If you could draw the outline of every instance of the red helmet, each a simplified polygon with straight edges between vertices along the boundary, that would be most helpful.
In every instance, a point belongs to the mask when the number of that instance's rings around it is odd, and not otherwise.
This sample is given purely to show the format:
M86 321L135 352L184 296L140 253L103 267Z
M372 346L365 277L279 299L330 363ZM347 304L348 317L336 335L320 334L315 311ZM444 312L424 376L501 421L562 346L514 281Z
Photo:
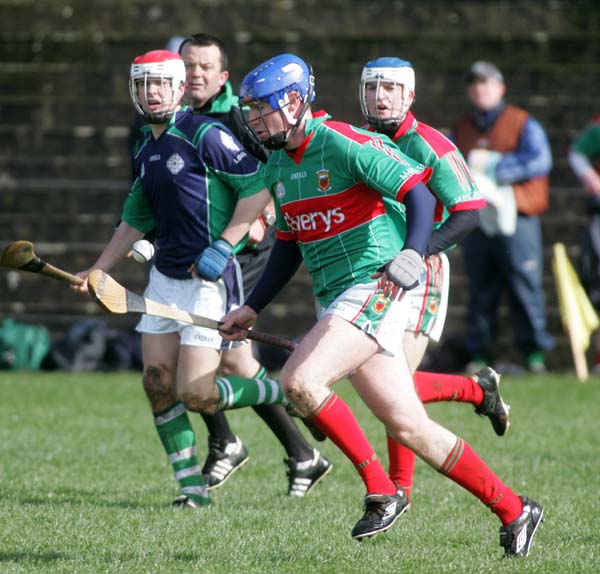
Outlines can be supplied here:
M173 115L183 94L179 92L181 86L185 84L186 78L185 66L180 55L166 50L153 50L135 58L131 66L129 87L132 100L137 111L150 123L164 123ZM166 101L160 111L154 112L143 109L140 99L140 87L143 87L143 94L148 95L148 80L160 80L162 88L168 87L171 91L171 101Z

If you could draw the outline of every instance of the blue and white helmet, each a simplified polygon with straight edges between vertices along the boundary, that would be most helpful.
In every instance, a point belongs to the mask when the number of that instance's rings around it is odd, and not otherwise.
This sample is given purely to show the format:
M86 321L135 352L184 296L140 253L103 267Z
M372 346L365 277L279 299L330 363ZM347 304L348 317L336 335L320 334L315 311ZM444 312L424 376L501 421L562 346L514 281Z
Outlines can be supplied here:
M314 77L309 66L300 58L292 54L280 54L263 63L247 74L240 85L239 98L241 106L249 105L261 101L268 103L272 109L281 111L287 120L294 128L287 134L276 134L263 143L268 149L280 149L294 133L304 114L315 98ZM288 109L290 92L297 92L304 106L298 118L292 117Z
M364 67L362 71L359 89L359 99L362 112L368 123L376 129L388 129L398 125L403 121L411 106L414 99L415 85L415 74L411 63L396 57L382 57L368 62ZM400 101L394 107L398 112L392 117L381 118L377 115L376 110L369 110L367 99L367 84L376 84L375 90L377 91L381 83L402 87Z

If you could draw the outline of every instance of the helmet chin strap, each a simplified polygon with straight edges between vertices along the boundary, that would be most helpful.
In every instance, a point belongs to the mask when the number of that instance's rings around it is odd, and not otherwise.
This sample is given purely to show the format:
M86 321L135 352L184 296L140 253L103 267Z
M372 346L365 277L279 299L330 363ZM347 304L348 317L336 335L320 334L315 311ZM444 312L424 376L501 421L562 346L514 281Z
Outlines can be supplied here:
M273 151L279 150L284 148L287 142L286 132L282 131L268 138L261 144L266 148Z
M389 120L369 119L368 122L371 127L378 132L391 136L395 134L402 122L397 119Z
M165 112L158 114L154 114L144 113L143 116L147 123L152 124L162 124L168 122L175 112L174 110L170 112Z

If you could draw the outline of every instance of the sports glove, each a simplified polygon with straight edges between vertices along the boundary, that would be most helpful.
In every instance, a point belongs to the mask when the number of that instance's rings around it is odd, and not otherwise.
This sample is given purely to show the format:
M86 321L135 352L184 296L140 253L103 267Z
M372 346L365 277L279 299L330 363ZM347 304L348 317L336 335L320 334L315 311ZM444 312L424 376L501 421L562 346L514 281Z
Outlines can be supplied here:
M222 276L233 249L232 245L225 240L220 238L214 242L199 255L194 264L197 275L201 278L210 281L216 281Z
M405 249L393 258L386 266L386 273L391 280L397 285L403 289L408 290L415 288L419 283L422 270L424 264L423 257L416 251L412 249Z

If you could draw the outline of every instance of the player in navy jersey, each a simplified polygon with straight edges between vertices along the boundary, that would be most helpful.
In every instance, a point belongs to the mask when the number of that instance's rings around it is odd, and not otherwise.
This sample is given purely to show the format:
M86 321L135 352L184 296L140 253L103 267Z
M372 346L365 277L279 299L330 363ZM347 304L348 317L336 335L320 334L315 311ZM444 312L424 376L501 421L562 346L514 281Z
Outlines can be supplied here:
M400 340L408 318L408 292L419 284L433 223L435 202L426 185L433 170L413 160L394 147L389 139L331 119L325 112L311 112L315 81L306 63L295 55L283 54L265 62L246 75L240 89L241 102L249 107L249 124L272 153L265 168L265 180L276 202L278 237L266 270L246 304L224 317L224 332L237 326L250 328L261 311L304 261L313 279L313 290L318 302L319 320L300 343L281 372L281 386L296 408L311 418L354 464L366 486L365 513L351 533L358 540L388 529L409 505L405 494L387 476L348 406L331 389L332 384L346 375L369 408L385 425L389 435L415 452L432 467L473 494L499 517L504 525L512 524L503 536L511 539L509 555L526 556L543 514L542 508L519 496L502 482L463 440L430 419L416 393L408 362ZM406 205L406 227L399 230L386 211L383 197ZM240 333L226 336L236 339Z
M93 268L108 270L124 257L134 242L153 228L156 232L156 254L145 295L155 300L216 319L243 302L244 297L239 266L234 256L245 244L250 224L257 219L269 200L259 162L247 152L223 124L179 105L185 89L185 67L180 56L165 50L156 50L137 57L131 66L130 91L136 109L148 123L134 153L134 181L122 211L121 221L112 238L92 267L79 275L85 279ZM214 413L219 410L265 403L287 404L276 382L260 375L251 379L235 376L216 378L223 347L232 345L224 342L218 332L161 318L144 315L138 325L142 338L144 370L143 385L153 413L156 428L181 488L181 495L174 504L181 507L197 507L209 504L210 500L198 460L195 436L186 411ZM85 281L80 290L88 290Z

